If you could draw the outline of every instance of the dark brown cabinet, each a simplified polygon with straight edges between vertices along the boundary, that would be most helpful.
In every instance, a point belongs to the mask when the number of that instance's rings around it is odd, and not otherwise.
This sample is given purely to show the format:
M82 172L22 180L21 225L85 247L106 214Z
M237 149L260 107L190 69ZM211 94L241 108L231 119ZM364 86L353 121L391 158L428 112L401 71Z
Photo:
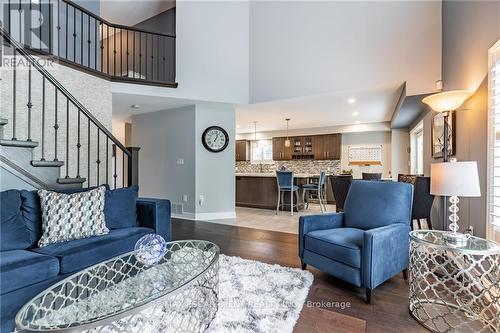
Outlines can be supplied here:
M326 159L333 160L339 160L341 156L341 148L342 138L341 134L330 134L325 136L325 145Z
M288 160L292 159L292 147L286 147L285 143L286 139L286 137L277 137L273 138L273 160ZM292 146L293 142L290 138Z
M236 161L248 161L249 159L249 145L248 141L244 140L236 140L235 145L235 153Z
M314 137L313 141L314 157L315 160L322 160L326 159L325 142L325 136L323 135L319 135Z
M325 135L318 135L308 136L290 137L291 147L285 147L285 137L277 137L273 138L273 159L276 160L306 159L325 160L339 160L341 155L341 134L329 134Z

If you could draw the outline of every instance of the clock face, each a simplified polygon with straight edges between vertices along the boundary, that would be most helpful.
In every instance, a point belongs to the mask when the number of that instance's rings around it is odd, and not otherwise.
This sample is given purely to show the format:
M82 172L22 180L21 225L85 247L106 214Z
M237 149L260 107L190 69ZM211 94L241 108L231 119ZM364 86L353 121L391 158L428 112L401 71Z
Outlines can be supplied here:
M218 126L211 126L204 131L202 136L202 140L203 144L207 150L214 152L220 152L224 150L228 145L229 141L229 137L226 131L222 128Z

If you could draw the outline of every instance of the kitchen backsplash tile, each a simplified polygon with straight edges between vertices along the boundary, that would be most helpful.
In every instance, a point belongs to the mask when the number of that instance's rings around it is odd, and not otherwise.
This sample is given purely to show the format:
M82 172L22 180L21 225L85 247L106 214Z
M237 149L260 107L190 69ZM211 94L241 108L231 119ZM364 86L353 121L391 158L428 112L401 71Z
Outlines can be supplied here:
M319 174L320 171L324 171L330 174L338 174L341 170L341 164L340 160L292 160L288 161L275 161L271 164L252 164L248 161L236 161L236 173L272 173L283 166L287 169L297 173L304 173Z

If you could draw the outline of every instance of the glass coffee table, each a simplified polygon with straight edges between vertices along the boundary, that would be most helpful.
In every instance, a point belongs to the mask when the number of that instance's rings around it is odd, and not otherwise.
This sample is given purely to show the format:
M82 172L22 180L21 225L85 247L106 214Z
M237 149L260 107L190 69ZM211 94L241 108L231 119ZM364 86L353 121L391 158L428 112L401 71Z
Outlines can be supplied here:
M167 251L164 257L156 264L148 266L139 262L133 251L90 267L59 282L37 296L23 306L16 316L16 330L22 332L199 332L203 332L210 324L218 310L218 291L219 247L209 241L190 240L167 243Z

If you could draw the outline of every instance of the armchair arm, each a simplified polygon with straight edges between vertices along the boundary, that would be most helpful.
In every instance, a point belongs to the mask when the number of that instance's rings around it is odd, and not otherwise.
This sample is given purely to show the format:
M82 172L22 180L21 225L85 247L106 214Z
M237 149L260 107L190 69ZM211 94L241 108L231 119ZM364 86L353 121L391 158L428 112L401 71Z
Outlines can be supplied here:
M408 267L409 255L409 236L410 228L408 224L402 223L395 223L393 224L364 231L362 254L362 275L364 287L372 289L376 287L380 284Z
M171 241L171 210L170 201L165 199L138 198L137 203L137 216L140 227L144 227L153 228L157 234L161 235L166 241Z
M304 238L306 234L312 231L339 228L343 226L344 214L342 213L333 213L331 214L312 215L302 216L299 219L299 255L302 259L303 256L304 244Z

